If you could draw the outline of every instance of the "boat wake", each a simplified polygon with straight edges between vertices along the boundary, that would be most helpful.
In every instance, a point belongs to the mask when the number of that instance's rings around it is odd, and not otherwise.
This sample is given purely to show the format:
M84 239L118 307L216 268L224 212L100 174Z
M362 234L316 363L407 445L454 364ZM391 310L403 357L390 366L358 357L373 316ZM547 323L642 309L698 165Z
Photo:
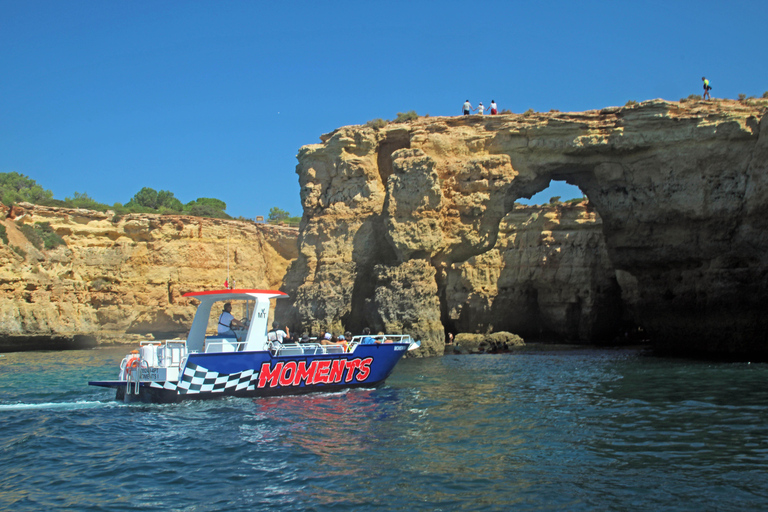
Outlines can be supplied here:
M38 403L26 403L0 404L0 412L5 411L30 410L73 410L106 407L111 407L117 405L115 402L87 401L78 401L74 402L60 402Z

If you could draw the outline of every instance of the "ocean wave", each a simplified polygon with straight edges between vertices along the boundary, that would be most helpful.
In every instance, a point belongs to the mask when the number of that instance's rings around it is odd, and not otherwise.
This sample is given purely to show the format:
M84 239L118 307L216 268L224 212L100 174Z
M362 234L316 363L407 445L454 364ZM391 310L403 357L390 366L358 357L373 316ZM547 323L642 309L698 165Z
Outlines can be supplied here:
M72 410L102 407L107 407L119 405L115 402L87 401L76 401L74 402L57 402L35 403L22 403L0 404L0 411L30 410L47 409L53 409Z

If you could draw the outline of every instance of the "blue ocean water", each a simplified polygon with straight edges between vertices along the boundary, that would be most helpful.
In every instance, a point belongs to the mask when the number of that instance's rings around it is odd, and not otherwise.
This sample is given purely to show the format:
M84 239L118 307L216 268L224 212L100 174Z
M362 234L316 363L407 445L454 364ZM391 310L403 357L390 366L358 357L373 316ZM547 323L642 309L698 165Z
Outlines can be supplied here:
M87 380L113 379L125 349L98 349L89 351L10 353L0 356L0 510L164 510L200 511L317 510L531 510L735 510L768 509L768 364L718 363L649 357L637 351L585 349L403 360L382 388L327 394L257 399L225 399L167 405L131 405L115 402L109 389L88 387Z

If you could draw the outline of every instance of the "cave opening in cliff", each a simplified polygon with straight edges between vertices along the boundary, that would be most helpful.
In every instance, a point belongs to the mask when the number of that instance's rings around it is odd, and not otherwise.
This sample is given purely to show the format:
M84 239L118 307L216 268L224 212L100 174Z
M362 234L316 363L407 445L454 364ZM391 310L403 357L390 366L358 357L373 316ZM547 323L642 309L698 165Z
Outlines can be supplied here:
M530 198L517 198L516 202L526 205L536 205L551 204L559 202L564 202L579 199L586 199L586 195L578 186L570 184L565 181L552 179L545 188L532 194Z
M377 165L382 184L386 187L388 179L394 172L392 154L399 149L406 149L410 148L410 134L406 131L398 131L394 132L390 132L384 140L380 142L377 151Z
M503 210L498 210L498 224L492 244L483 252L460 259L432 262L442 270L436 276L441 307L440 314L444 330L451 333L492 333L506 331L534 341L591 343L623 343L627 337L620 334L634 331L632 311L625 301L626 291L619 281L605 241L602 219L584 191L594 190L591 167L583 166L568 166L541 172L534 180L518 182L508 189ZM465 253L455 250L451 256Z

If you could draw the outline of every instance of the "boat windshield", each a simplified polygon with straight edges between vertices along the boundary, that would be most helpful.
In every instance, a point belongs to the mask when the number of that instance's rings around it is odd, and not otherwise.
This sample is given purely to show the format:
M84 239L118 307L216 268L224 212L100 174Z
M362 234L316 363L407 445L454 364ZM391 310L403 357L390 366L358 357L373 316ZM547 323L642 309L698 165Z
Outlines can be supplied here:
M255 302L254 300L228 300L224 301L216 302L211 310L208 323L207 334L211 336L222 335L231 335L233 331L239 339L241 336L244 340L249 327Z

